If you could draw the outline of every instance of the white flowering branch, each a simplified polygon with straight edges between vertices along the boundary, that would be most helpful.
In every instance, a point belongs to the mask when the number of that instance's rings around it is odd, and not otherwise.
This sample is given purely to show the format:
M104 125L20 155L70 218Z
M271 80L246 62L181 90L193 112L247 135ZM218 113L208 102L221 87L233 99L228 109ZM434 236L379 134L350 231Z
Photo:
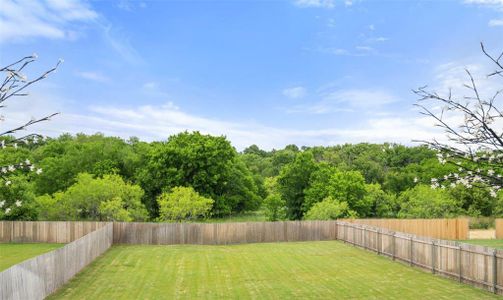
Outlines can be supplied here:
M420 141L438 151L437 158L441 164L451 164L457 167L458 172L451 173L441 178L431 178L431 188L439 188L454 187L460 184L468 188L476 187L489 188L491 196L497 197L497 193L503 186L503 107L498 107L498 102L502 90L495 92L491 97L485 98L479 92L476 82L469 70L465 70L470 83L464 85L470 92L470 96L465 96L460 99L453 97L451 90L445 97L434 91L430 91L424 86L413 92L420 97L416 106L420 108L422 114L432 118L436 121L435 126L442 128L446 134L447 142L440 142L435 139L431 141ZM503 66L501 62L503 53L497 57L491 56L485 49L481 42L482 52L495 64L496 70L487 76L503 76ZM436 113L429 109L426 103L431 104L429 100L442 106L440 113ZM463 122L456 122L456 118L450 118L446 116L463 116Z
M37 59L37 54L24 57L16 62L0 68L0 72L5 73L5 77L0 86L0 108L5 108L4 102L13 97L25 96L29 95L25 91L28 87L45 78L56 70L63 61L59 60L57 64L52 68L31 80L23 73L26 68ZM42 135L34 133L18 137L11 137L35 124L49 120L58 113L53 114L37 119L32 119L25 123L14 128L0 131L0 148L3 149L10 147L17 149L21 143L27 144L36 143L44 138ZM37 174L42 174L42 169L37 167L27 159L22 162L0 166L0 178L4 180L4 184L8 187L12 183L9 176L18 171L34 172ZM21 207L22 201L17 199L10 208L5 200L0 200L0 209L2 209L4 215L8 215L17 207ZM4 120L2 115L0 122Z

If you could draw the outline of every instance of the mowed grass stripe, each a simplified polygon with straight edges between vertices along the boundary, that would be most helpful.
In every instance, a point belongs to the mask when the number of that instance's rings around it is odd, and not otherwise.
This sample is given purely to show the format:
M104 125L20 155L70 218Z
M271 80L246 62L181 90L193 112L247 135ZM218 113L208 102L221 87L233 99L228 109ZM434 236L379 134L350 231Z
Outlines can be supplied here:
M64 246L66 244L42 243L31 243L27 244L9 243L0 243L0 272L10 267L23 261L39 255L53 250Z
M380 299L500 299L493 294L398 263L376 254L335 241L326 242L273 243L221 246L180 245L172 246L114 246L103 256L93 263L49 299L219 299L223 298L240 299L281 299L292 298L315 299L325 298Z

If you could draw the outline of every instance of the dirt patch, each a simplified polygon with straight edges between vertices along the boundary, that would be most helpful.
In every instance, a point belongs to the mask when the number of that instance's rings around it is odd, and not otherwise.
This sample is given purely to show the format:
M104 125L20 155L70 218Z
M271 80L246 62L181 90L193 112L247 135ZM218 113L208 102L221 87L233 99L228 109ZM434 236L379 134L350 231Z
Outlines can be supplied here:
M485 230L469 230L469 239L495 239L495 230L493 229L489 229Z

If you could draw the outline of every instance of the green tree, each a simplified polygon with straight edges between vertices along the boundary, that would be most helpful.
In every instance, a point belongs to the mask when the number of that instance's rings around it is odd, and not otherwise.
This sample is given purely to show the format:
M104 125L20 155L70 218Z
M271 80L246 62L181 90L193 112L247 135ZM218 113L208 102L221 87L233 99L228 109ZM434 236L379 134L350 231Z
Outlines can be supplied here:
M459 202L451 196L449 192L443 189L433 189L429 186L420 184L402 193L399 197L399 202L401 207L398 216L402 218L437 218L454 217L462 214L463 211Z
M158 202L160 214L159 215L159 220L164 221L175 221L179 222L183 220L195 220L195 219L208 217L214 201L212 199L201 196L191 187L175 187L168 193L164 193L159 196L157 200Z
M310 209L305 215L304 220L334 220L340 218L351 218L356 216L356 212L350 209L348 203L344 201L341 202L331 197L324 198L324 200L313 205Z
M27 175L18 174L10 177L9 178L10 185L0 184L0 220L37 220L38 213L38 209L35 202L35 196L32 185L27 180Z
M116 218L120 216L122 220L129 220L142 221L147 219L147 212L141 201L143 194L143 190L137 185L128 184L118 175L106 175L101 178L93 178L92 174L82 173L77 176L77 182L65 191L56 193L51 196L46 195L36 198L43 214L41 216L48 219L71 220L108 220ZM119 203L125 212L117 209ZM127 215L125 219L123 217Z
M304 213L302 208L304 203L305 197L304 191L309 185L309 179L312 173L316 171L317 167L312 154L308 152L301 152L296 156L294 161L286 166L282 169L278 179L279 189L282 198L286 201L287 213L287 218L292 219L301 219Z
M47 194L52 194L58 191L63 191L75 183L79 173L90 173L99 176L107 174L117 174L128 180L133 180L136 170L143 164L141 152L136 152L132 145L119 138L111 137L106 137L101 134L89 135L79 134L75 136L65 134L56 139L50 139L43 145L33 151L32 155L35 162L44 170L43 173L36 177L34 181L36 193L40 195Z
M278 181L278 177L269 177L265 179L265 185L268 195L263 202L263 206L266 216L269 221L273 221L282 220L286 218L286 204L285 200L281 198L281 195L279 189Z
M158 216L158 209L157 202L153 202L161 193L167 191L176 186L192 186L198 193L215 201L212 209L213 215L222 215L249 209L259 208L261 199L258 194L258 189L251 173L239 159L235 150L224 136L218 137L207 135L203 135L198 132L189 133L184 132L170 137L167 142L153 143L148 155L146 166L141 171L138 177L146 193L145 202L152 216Z
M371 212L367 217L391 218L396 217L399 209L398 203L395 195L391 193L387 193L382 190L380 185L376 183L377 184L368 184L365 186L366 192L364 203L369 203L372 205Z

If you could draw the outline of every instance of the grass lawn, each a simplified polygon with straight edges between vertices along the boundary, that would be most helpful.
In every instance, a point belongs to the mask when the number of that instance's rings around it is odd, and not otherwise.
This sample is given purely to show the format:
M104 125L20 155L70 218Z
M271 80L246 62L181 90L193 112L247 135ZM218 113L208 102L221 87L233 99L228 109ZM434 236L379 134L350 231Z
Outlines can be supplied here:
M221 246L178 245L174 246L114 246L103 256L94 262L49 299L170 299L174 298L201 299L349 299L498 299L493 294L418 270L366 251L335 241L327 242L273 243Z
M474 239L470 240L464 240L460 242L478 245L492 247L494 248L503 249L503 239Z
M36 256L41 254L58 248L64 246L64 244L37 243L28 243L24 244L12 243L0 243L0 272L12 266L25 260Z

